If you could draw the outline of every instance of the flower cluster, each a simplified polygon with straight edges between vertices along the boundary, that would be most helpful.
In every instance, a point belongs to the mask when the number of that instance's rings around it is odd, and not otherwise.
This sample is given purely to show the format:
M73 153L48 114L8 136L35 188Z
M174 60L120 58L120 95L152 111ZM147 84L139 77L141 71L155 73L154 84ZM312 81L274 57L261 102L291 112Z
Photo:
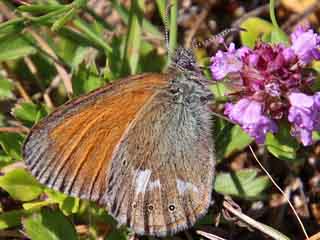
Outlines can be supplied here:
M234 89L233 95L233 101L226 104L224 113L234 122L240 125L251 137L255 138L257 143L263 143L267 132L274 133L278 131L277 121L286 118L291 124L291 134L299 139L304 146L312 144L312 131L320 131L320 92L312 93L310 87L314 80L313 73L305 71L306 67L314 60L320 60L320 35L313 32L313 30L300 26L291 34L290 38L291 42L289 46L282 44L271 44L262 42L258 42L253 50L246 47L236 49L232 42L226 51L219 51L211 59L212 63L211 67L212 75L215 80L219 80L227 78L231 83Z

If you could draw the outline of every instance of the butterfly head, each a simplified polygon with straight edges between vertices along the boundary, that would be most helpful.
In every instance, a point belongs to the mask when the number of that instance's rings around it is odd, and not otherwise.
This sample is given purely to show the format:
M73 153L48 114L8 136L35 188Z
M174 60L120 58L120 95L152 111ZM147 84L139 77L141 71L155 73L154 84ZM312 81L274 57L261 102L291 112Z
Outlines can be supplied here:
M172 57L171 62L171 66L169 67L175 68L181 71L193 72L200 73L201 71L199 67L196 62L196 59L192 50L193 49L182 48L184 47L178 47Z

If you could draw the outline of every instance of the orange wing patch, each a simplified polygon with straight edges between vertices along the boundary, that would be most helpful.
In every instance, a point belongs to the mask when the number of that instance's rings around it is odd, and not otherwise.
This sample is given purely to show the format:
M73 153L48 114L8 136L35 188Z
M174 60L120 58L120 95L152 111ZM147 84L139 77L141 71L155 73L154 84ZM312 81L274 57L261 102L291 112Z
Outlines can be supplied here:
M68 103L60 108L33 128L24 146L24 155L26 163L35 177L41 182L55 189L71 195L96 201L101 197L106 190L106 180L111 164L111 157L115 148L128 126L136 117L138 113L155 93L159 89L165 87L168 83L165 75L157 74L147 74L121 80Z

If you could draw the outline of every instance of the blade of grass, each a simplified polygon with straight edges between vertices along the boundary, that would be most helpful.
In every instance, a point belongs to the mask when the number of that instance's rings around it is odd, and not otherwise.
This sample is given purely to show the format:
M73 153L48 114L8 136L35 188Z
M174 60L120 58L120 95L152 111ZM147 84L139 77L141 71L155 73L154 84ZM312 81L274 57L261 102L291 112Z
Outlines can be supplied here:
M36 4L32 5L24 5L20 6L17 8L19 11L26 12L33 14L46 14L50 12L65 8L65 6L63 5L58 4L56 5L49 5L39 4Z
M173 0L171 1L170 18L169 37L169 53L172 53L175 49L177 45L177 18L178 4L178 0Z
M124 23L128 25L129 23L130 14L128 10L116 0L111 0L112 6L118 13L121 17L124 22ZM154 37L161 38L163 37L162 33L146 19L143 16L142 21L142 28L144 32L151 33Z
M69 21L76 15L76 11L75 8L71 8L69 11L56 21L54 23L51 28L52 31L57 31L59 30Z
M0 24L0 38L4 37L4 36L17 33L22 31L24 28L25 27L24 20L23 18L17 18L13 20L10 20L6 22Z
M41 24L46 22L55 20L59 17L63 15L63 14L71 9L71 7L69 6L65 6L62 8L48 13L48 14L38 17L29 16L25 16L25 19L33 23L37 23Z
M82 46L90 46L98 49L99 50L104 51L104 49L101 45L96 43L96 41L94 41L85 34L82 33L84 32L78 32L73 30L73 29L67 27L63 27L56 33L59 35L63 37L71 40Z
M159 13L163 23L165 22L165 17L166 5L166 1L160 0L156 0L156 2L158 10Z
M122 62L122 73L126 73L127 67L129 67L130 74L135 74L137 71L140 53L139 55L142 38L141 40L141 31L143 14L144 4L144 0L133 0L132 3L130 13L129 25L128 32L126 40L125 50Z
M106 53L112 53L112 49L109 44L106 43L105 39L102 38L99 34L92 30L92 29L89 25L79 18L76 18L73 22L76 27L80 30L92 41L99 46L100 46L104 49Z

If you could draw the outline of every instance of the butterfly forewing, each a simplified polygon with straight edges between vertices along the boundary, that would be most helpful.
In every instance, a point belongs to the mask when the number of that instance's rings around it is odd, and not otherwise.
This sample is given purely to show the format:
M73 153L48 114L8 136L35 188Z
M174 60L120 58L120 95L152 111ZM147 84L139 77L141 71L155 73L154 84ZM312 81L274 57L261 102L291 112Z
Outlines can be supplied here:
M23 152L26 163L34 176L42 183L55 189L74 196L97 201L107 191L107 182L106 182L111 164L112 154L125 131L151 97L160 89L164 87L167 83L164 75L156 74L146 74L121 80L113 84L93 92L90 94L68 103L59 108L48 117L35 126L31 131L24 145Z

